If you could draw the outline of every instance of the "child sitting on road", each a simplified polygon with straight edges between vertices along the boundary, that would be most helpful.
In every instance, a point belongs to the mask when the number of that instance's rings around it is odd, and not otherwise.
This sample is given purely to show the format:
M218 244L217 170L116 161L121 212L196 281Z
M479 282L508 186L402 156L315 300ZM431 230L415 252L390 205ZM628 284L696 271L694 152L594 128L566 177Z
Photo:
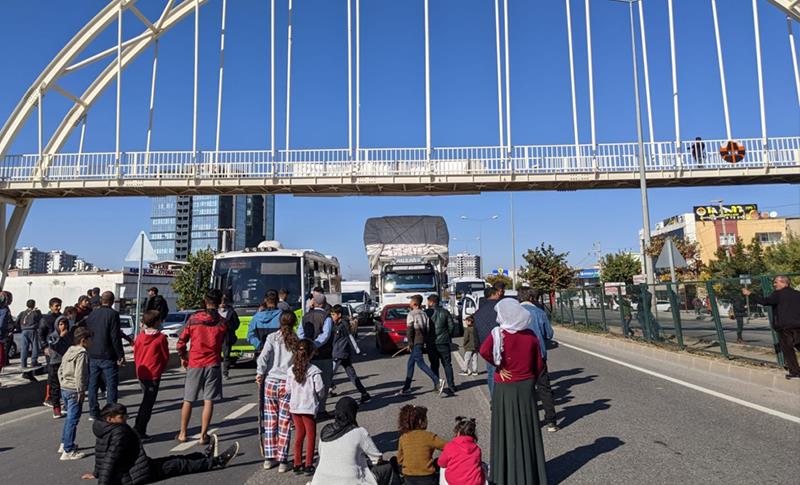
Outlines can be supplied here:
M172 477L227 467L239 451L239 445L237 441L222 453L217 455L218 442L217 436L212 434L210 442L203 453L197 452L186 455L173 455L155 459L148 457L137 434L127 423L127 409L123 404L115 403L106 405L101 412L101 418L93 422L93 432L96 436L94 472L83 474L81 478L86 480L97 479L99 485L132 484L144 484L162 480Z
M401 466L405 485L438 485L439 481L433 455L436 450L442 450L447 443L435 434L426 430L428 424L426 407L410 405L406 405L401 408L399 416L399 431L400 435L397 456L398 462Z
M169 350L166 336L160 332L159 328L162 322L161 313L157 310L151 310L144 313L142 321L143 325L141 333L136 337L133 348L136 373L142 392L142 401L138 410L134 428L141 440L146 441L150 438L146 432L159 389L161 377L169 361Z
M456 485L484 485L486 481L486 474L482 464L481 451L477 444L476 424L474 418L467 418L459 416L456 420L456 424L454 430L455 438L447 443L438 459L438 464L444 471L444 478L448 484Z
M315 353L315 346L313 340L305 339L299 341L293 353L293 364L287 371L286 390L290 397L289 407L295 428L294 459L294 473L313 477L315 470L313 463L315 450L316 430L315 416L321 396L324 391L324 385L322 379L322 371L310 362ZM305 467L303 467L303 443L305 439Z

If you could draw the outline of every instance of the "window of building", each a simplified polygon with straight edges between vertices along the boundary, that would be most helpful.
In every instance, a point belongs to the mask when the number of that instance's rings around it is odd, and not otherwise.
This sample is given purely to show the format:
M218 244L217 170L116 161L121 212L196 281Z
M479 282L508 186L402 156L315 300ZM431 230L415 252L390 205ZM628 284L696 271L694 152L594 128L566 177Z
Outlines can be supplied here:
M721 233L719 237L719 246L731 246L736 244L736 235L731 233Z
M779 232L769 232L767 233L756 233L756 237L762 245L763 244L767 245L774 244L780 242L782 238L782 234Z

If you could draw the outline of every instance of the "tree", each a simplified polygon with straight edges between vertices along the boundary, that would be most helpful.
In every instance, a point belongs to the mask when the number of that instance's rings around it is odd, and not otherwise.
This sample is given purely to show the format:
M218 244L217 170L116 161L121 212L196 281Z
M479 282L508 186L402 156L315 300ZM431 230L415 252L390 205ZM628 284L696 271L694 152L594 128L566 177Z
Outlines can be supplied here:
M800 272L800 236L789 233L786 238L778 243L768 246L764 252L764 258L767 269L771 273L777 274L786 273L796 273Z
M178 295L177 306L182 309L193 309L202 307L205 294L210 285L213 259L214 254L212 250L206 248L188 256L187 260L187 264L183 266L176 276L172 286L175 291Z
M620 252L615 254L607 254L600 260L601 280L604 282L621 282L633 284L633 276L639 274L641 270L640 262L629 253Z
M698 242L691 242L684 239L678 239L672 238L678 251L687 262L687 268L676 268L676 275L679 281L692 281L700 279L701 273L703 273L705 266L700 257L700 250ZM653 258L657 258L663 249L666 239L665 237L654 237L645 251L646 255Z
M737 238L736 243L732 246L718 248L715 255L716 259L711 261L709 265L709 271L712 277L716 279L738 279L741 274L758 275L763 274L767 272L767 267L765 262L764 251L758 239L754 238L750 244L745 245L741 238Z
M493 285L497 282L501 282L505 283L507 289L512 289L512 281L510 277L503 274L499 274L495 275L493 274L486 277L487 282L491 285Z
M569 253L557 253L552 246L542 243L538 248L529 249L523 257L527 264L518 273L520 279L528 283L531 288L547 291L550 295L550 303L553 304L556 291L571 286L576 271L568 264L566 259Z

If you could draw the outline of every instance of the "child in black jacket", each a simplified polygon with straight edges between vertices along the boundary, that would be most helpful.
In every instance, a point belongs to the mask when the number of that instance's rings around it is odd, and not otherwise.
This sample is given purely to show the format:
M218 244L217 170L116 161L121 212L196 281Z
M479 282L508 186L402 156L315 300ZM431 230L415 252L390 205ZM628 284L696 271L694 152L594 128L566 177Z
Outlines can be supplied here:
M83 474L82 479L97 479L100 485L136 485L149 483L172 477L227 467L239 451L239 443L236 442L221 454L217 453L218 442L216 435L211 435L211 441L202 454L198 452L186 455L173 455L155 459L147 456L137 435L127 423L127 410L124 405L117 403L106 405L101 412L101 418L93 423L93 431L96 437L95 454L95 469L93 473Z
M330 314L334 324L334 330L332 356L334 360L334 366L333 373L335 374L339 366L343 367L350 381L357 389L361 395L360 401L362 404L368 401L371 397L368 393L358 377L352 364L352 353L358 354L359 350L351 333L349 324L346 320L342 318L342 309L341 305L335 305L331 310Z

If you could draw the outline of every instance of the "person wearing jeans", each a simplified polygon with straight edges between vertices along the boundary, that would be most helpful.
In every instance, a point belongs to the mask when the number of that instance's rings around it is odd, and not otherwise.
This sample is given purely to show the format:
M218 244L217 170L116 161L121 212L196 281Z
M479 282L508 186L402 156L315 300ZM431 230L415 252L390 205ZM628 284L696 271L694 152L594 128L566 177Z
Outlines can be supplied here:
M430 328L427 345L431 371L438 377L439 373L440 363L443 367L447 385L446 391L448 395L453 395L456 389L452 364L451 346L452 342L452 336L455 332L455 324L451 314L439 305L440 301L438 295L430 295L427 300L428 308L425 312L429 319Z
M76 430L81 414L83 399L88 383L88 362L87 349L92 342L91 332L85 328L76 328L74 335L74 344L67 351L63 357L58 376L61 386L61 397L67 412L67 416L62 433L61 444L61 460L74 460L83 458L84 454L77 452L75 441Z
M91 345L88 349L89 357L89 384L88 389L90 418L98 419L100 410L97 393L101 373L105 381L106 387L106 403L116 403L118 395L118 366L124 364L125 360L122 345L119 313L112 308L115 298L113 292L107 291L101 294L101 306L92 311L86 319L86 327L91 331L93 336Z
M101 375L106 385L106 399L107 403L116 403L118 399L118 392L119 374L117 362L109 359L102 359L90 358L89 363L89 375L88 394L90 419L98 419L100 409L98 396L99 382Z
M143 327L141 332L136 338L134 344L134 359L137 377L139 379L142 392L142 401L137 413L134 429L142 440L148 439L147 428L158 393L161 377L168 363L169 353L167 338L158 329L162 322L161 315L158 310L150 310L144 313L142 320Z
M39 366L39 361L40 341L38 335L39 326L42 316L40 311L36 308L36 304L34 300L28 300L26 304L26 310L20 313L17 319L17 323L21 330L22 335L21 362L21 368L28 368L28 360L29 352L32 352L31 363L33 367Z
M444 381L441 381L425 362L423 356L424 343L430 328L430 323L428 317L421 309L422 299L422 295L413 295L410 299L410 304L411 310L407 317L407 331L408 345L406 348L410 353L407 363L407 372L404 384L398 395L406 394L410 392L410 388L413 377L415 365L421 369L433 382L434 390L442 391Z

